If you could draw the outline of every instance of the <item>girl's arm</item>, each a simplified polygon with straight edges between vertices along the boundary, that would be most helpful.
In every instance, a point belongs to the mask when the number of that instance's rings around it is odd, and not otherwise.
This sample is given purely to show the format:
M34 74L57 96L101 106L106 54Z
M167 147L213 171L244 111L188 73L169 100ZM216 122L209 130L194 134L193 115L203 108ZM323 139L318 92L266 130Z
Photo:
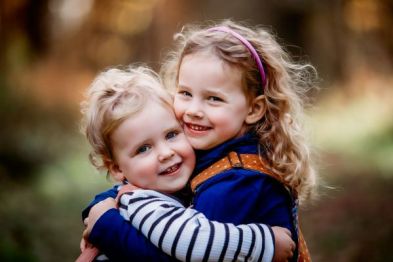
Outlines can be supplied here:
M92 208L91 216L89 218L89 224L93 222L92 230L88 237L88 241L98 248L103 253L108 256L111 261L173 261L173 259L158 249L127 221L120 215L119 210L113 208L108 210L95 222L95 219L91 219L95 216L95 211L106 201L103 201Z
M84 221L88 216L91 208L99 202L108 198L116 198L118 191L118 189L119 185L116 185L110 189L95 196L94 200L92 200L89 204L82 212L82 220Z
M234 260L265 261L271 261L274 253L274 238L270 227L262 224L253 224L236 226L229 223L221 223L213 221L209 221L203 214L193 209L184 207L177 201L172 198L155 191L147 190L137 190L132 193L124 194L121 198L120 213L127 219L155 245L164 252L182 261L211 261Z
M94 224L91 231L88 236L88 241L100 249L100 251L108 256L110 260L117 261L173 261L173 259L161 251L148 240L127 221L126 222L117 209L106 209L102 216L97 214L97 208L99 211L101 203L108 198L116 198L118 191L118 185L110 189L95 196L94 200L90 203L88 207L83 210L82 215L83 220L89 216L89 225ZM94 219L94 214L97 217Z

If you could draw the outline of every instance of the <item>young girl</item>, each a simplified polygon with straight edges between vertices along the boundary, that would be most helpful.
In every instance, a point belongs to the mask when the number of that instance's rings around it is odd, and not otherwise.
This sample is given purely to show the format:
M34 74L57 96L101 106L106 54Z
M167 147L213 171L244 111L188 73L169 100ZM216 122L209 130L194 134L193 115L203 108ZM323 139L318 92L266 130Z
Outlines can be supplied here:
M303 112L302 98L312 85L311 77L315 70L311 65L297 64L291 61L288 55L267 31L261 28L252 29L230 21L205 28L189 28L177 35L179 47L164 68L167 86L176 86L174 107L177 118L181 121L187 137L194 149L197 149L197 164L191 186L195 191L194 208L198 210L210 209L206 214L208 218L226 222L243 223L256 222L282 226L291 230L293 239L301 246L302 251L307 252L297 227L297 212L298 200L303 201L309 197L316 183L315 172L310 159L309 148L304 137L301 123ZM227 156L240 162L229 168L219 168L223 172L210 174L204 169ZM245 163L250 154L258 157L265 174L261 174ZM307 254L299 254L296 249L293 259L307 259ZM221 208L212 208L219 204Z
M156 75L146 68L141 67L127 70L112 69L100 74L90 87L87 101L83 104L84 122L84 130L93 150L91 157L92 163L98 168L107 169L111 177L120 182L128 182L138 187L151 190L137 190L134 194L129 194L124 197L133 197L132 201L121 199L127 205L142 195L149 195L148 204L163 208L171 207L178 218L182 213L189 223L183 232L187 235L195 234L196 239L211 239L211 245L215 250L210 256L211 260L232 259L239 257L249 257L253 260L260 258L266 261L271 260L273 253L273 237L269 227L259 224L242 225L224 224L210 221L202 214L192 209L182 212L183 206L177 201L165 194L173 194L184 187L191 175L195 162L195 155L182 130L173 112L171 96L163 89ZM101 224L107 226L113 223L121 226L119 231L112 230L112 236L107 241L116 238L122 240L126 237L132 237L133 242L124 242L108 251L103 244L103 250L114 260L131 259L156 260L162 261L171 259L152 245L136 230L120 230L125 221L118 217L118 210L99 209L104 205L109 203L109 207L114 207L114 203L109 200L96 205L93 209L90 217L88 231L96 222L96 218L102 215ZM202 260L206 253L199 245L194 248L187 247L177 250L179 259L187 256L195 260ZM166 247L172 243L155 236L163 231L149 226L152 241ZM132 245L127 254L117 253L116 250L124 246ZM119 207L127 220L132 220L125 205ZM276 235L287 236L284 229L274 228ZM227 235L227 239L212 238L213 233ZM85 252L78 261L86 261ZM109 219L109 224L104 223L105 219ZM288 247L292 241L288 240ZM195 228L200 229L196 233Z

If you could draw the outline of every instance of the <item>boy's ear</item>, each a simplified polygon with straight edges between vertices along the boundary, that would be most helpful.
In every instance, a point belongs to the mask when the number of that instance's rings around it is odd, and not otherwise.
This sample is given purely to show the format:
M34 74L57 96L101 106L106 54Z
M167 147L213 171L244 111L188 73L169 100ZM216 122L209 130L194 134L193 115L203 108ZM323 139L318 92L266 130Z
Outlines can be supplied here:
M254 124L260 120L264 115L266 111L265 95L260 95L253 99L250 105L249 112L245 120L246 124Z
M109 164L108 162L108 170L111 177L115 180L121 182L119 181L124 181L125 178L122 171L118 165L118 164L113 161L112 160Z

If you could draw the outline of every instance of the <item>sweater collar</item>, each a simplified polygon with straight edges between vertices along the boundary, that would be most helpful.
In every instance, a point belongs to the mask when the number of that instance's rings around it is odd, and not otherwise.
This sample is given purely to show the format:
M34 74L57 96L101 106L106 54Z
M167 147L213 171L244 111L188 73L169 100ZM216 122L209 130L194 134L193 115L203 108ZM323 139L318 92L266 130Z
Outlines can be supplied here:
M197 174L209 166L225 156L230 152L233 151L240 153L258 153L258 139L254 133L250 132L238 138L232 139L214 148L207 150L196 150L196 154L197 162L194 174Z

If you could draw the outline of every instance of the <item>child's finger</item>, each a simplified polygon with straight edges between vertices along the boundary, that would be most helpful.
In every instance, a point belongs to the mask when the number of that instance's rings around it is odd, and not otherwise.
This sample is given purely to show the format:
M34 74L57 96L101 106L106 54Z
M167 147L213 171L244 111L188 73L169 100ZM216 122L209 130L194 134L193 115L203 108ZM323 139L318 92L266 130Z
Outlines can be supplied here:
M80 249L82 253L86 248L86 240L82 237L81 241L80 242Z
M282 232L283 232L290 237L291 237L292 234L291 233L287 228L285 228L277 226L273 226L272 228L273 232L276 232L276 230Z
M293 253L291 252L288 257L287 260L287 261L291 261L292 256L293 258Z
M289 236L291 237L292 234L291 233L287 228L283 228L284 233L285 233Z
M294 241L292 241L291 244L291 248L292 252L294 252L296 248L296 245Z
M83 232L82 237L85 241L88 241L89 233L87 229L86 228Z

